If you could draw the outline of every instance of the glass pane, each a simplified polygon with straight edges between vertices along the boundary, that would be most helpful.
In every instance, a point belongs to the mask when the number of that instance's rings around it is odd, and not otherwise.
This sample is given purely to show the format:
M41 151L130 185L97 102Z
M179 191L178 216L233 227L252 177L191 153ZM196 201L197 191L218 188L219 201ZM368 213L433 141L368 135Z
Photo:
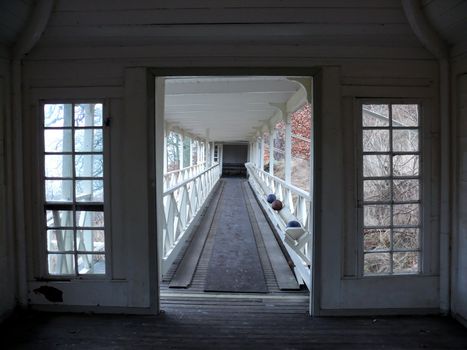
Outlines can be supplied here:
M393 273L415 273L419 272L419 266L418 259L419 261L419 256L418 252L394 252L393 255Z
M70 209L70 211L62 210L47 210L46 215L47 227L73 227L73 213Z
M102 104L98 103L94 104L75 104L75 113L74 120L75 118L74 126L84 127L103 126L102 108Z
M392 123L393 127L414 127L419 125L418 110L418 105L414 104L396 104L392 106Z
M105 255L99 254L78 254L78 274L105 274Z
M74 250L74 236L72 230L47 230L47 247L48 251L59 251L61 252Z
M386 152L390 150L389 139L389 130L363 130L363 152Z
M267 133L266 132L263 136L263 160L264 166L263 170L267 172L269 172L270 159L269 140L269 134Z
M390 250L390 229L364 229L364 251L385 250Z
M45 129L44 132L44 146L45 152L52 152L57 153L66 152L70 152L73 150L71 149L72 137L71 130L67 129Z
M183 142L183 167L189 167L190 165L190 149L191 139L187 137L184 137Z
M71 124L72 118L72 104L44 104L44 127L52 127L56 128L63 127L71 127L72 123Z
M72 178L72 155L44 155L45 177L56 177L61 178L65 177Z
M76 177L103 177L103 154L94 154L92 155L75 155L75 169Z
M273 146L274 148L281 151L285 151L285 132L286 126L285 122L281 120L281 121L276 124L275 127Z
M390 193L391 189L389 180L365 180L364 183L364 194L363 192L364 201L389 201L391 198Z
M390 218L391 214L390 205L364 205L364 226L386 226L390 225Z
M103 152L103 129L76 129L75 132L75 138L74 142L75 152Z
M364 274L386 274L390 272L390 253L364 253Z
M400 204L392 206L394 211L393 218L393 225L418 225L420 222L420 213L419 204Z
M48 268L49 274L54 275L75 275L75 263L73 254L48 254Z
M389 126L389 112L388 105L384 104L377 104L373 105L362 105L362 124L364 127L379 126Z
M73 180L45 180L46 192L46 201L69 202L71 202L73 198Z
M196 140L192 140L191 150L192 160L192 165L194 165L198 164L198 141Z
M291 130L293 135L298 135L306 139L310 139L311 135L311 106L307 103L300 109L295 112L291 115Z
M77 180L76 183L76 202L103 202L104 199L103 182L102 180Z
M273 166L274 176L275 176L283 180L285 180L285 157L284 153L276 150L275 149L273 153L274 157L274 161Z
M166 138L166 145L167 167L168 172L180 169L180 156L179 151L180 153L179 140L179 135L171 131Z
M394 241L393 245L394 249L419 249L419 229L415 228L398 228L394 230L393 237Z
M397 155L393 157L393 172L394 176L419 176L419 155Z
M363 176L368 177L375 177L390 176L390 168L389 155L363 155Z
M76 214L76 223L78 227L98 227L103 228L104 226L104 213L99 211L77 211Z
M419 200L420 196L420 191L419 180L415 179L411 180L393 180L393 197L394 201L398 202L411 201L415 201Z
M419 137L418 130L393 130L393 151L398 152L417 152L419 149Z
M105 252L105 247L104 230L77 230L77 251L100 252Z

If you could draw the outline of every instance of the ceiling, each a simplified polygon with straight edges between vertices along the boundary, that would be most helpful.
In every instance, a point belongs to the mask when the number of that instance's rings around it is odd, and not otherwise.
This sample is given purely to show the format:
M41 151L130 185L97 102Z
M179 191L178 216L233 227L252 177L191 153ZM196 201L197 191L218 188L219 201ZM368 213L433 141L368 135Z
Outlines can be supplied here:
M241 142L248 141L261 129L266 128L282 117L281 108L293 111L305 103L307 94L305 86L311 86L311 80L304 78L250 76L248 77L201 77L167 78L165 86L165 119L170 128L179 128L196 136L214 141L233 142Z

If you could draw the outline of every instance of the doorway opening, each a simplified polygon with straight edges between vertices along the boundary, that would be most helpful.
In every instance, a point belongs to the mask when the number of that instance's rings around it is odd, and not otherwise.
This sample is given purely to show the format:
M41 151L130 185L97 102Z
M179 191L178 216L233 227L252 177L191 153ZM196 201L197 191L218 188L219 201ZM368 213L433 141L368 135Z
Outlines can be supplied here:
M163 166L158 176L162 178L163 190L157 202L162 203L157 209L160 222L158 235L161 278L160 289L161 300L190 299L244 300L249 299L302 301L305 308L309 305L312 287L313 223L313 121L312 104L313 82L310 76L167 76L156 78L156 117L164 128L163 140L156 140L156 151L163 153Z

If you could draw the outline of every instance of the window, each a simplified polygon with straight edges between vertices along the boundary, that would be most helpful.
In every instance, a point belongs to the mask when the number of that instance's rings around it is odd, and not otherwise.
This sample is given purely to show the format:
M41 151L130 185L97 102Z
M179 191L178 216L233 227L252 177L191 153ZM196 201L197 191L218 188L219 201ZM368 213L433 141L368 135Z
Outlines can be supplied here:
M178 170L180 169L180 162L181 158L179 152L180 154L180 145L181 139L180 135L172 131L168 133L166 141L167 163L167 172Z
M49 275L101 275L106 273L106 258L104 226L104 150L103 105L99 103L67 103L65 104L45 104L43 109L44 157L44 204L46 227L47 268Z
M364 260L363 275L399 274L416 273L420 272L421 201L421 178L420 125L419 106L415 104L363 104L361 111L361 123L362 129L361 146L362 166L361 171L362 227Z

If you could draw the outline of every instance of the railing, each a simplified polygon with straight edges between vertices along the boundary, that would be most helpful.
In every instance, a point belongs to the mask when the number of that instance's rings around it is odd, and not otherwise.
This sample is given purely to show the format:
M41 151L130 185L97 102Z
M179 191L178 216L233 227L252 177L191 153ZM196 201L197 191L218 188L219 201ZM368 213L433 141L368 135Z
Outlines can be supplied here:
M182 238L188 230L191 224L220 177L220 164L216 164L193 177L182 182L170 188L163 193L164 217L162 239L162 257L163 261L162 268L162 273L166 272L175 259L180 249L180 243Z
M312 237L312 204L311 196L306 192L256 167L251 163L247 163L246 166L248 173L250 182L261 204L276 227L277 231L281 237L287 250L295 265L296 272L303 280L307 286L311 289L311 269ZM269 194L274 194L283 204L283 209L279 211L273 210L266 199ZM298 236L291 238L290 234L293 229L287 227L288 221L295 220L301 224L301 228Z
M163 181L163 185L164 191L175 186L180 183L192 178L197 175L204 170L205 170L206 162L203 162L198 164L188 167L181 169L168 172L164 174Z

